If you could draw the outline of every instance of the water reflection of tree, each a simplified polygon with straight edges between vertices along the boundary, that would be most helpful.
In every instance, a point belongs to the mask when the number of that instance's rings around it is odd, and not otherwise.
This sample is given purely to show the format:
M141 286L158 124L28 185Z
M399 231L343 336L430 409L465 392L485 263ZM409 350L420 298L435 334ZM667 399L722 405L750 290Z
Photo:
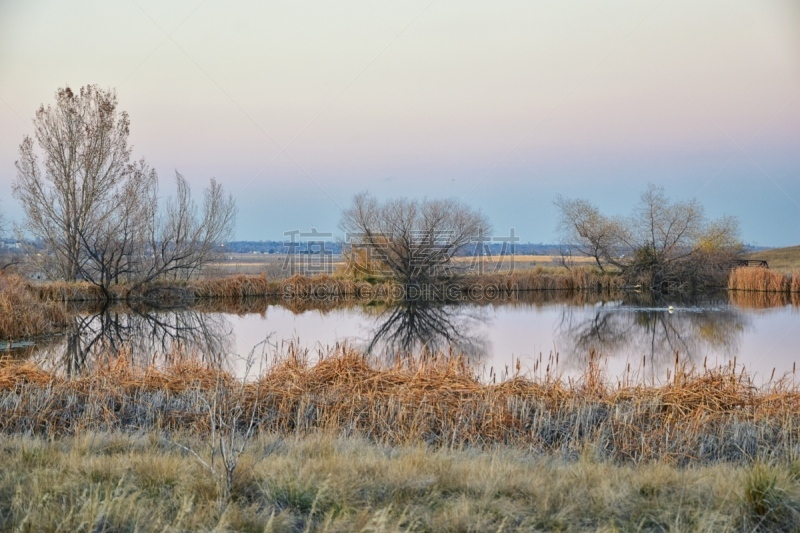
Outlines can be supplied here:
M178 355L196 355L208 361L219 362L232 348L232 327L222 315L205 313L192 310L175 310L163 311L145 308L117 307L107 307L101 310L86 314L74 314L64 342L39 353L38 357L46 360L70 375L76 374L93 365L122 354L129 358L132 364L144 366L165 362Z
M586 307L564 306L555 332L562 350L568 356L568 360L577 367L585 365L591 351L608 356L626 356L632 358L640 358L639 364L660 365L673 362L677 352L683 362L700 365L709 354L735 355L748 322L743 314L721 302L711 301L698 304L689 302L615 301L596 304L590 313L586 313ZM676 311L669 313L668 306L673 305Z
M488 340L486 335L480 335L480 330L489 319L485 308L467 305L439 305L428 302L418 302L404 302L378 310L374 328L366 349L368 353L388 357L392 357L399 354L415 354L453 351L466 356L473 360L478 360L488 352Z

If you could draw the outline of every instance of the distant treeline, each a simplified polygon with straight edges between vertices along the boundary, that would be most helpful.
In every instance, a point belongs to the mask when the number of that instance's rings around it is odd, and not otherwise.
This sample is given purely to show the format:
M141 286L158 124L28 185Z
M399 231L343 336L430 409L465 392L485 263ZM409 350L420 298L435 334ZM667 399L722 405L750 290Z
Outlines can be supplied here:
M293 244L292 240L280 241L235 241L229 242L224 245L225 250L231 253L287 254L292 252L300 254L315 254L324 253L341 254L343 246L341 242L330 240L314 240L310 237L298 237ZM526 243L514 243L512 252L519 255L558 255L562 249L570 249L559 244ZM505 253L511 253L511 245L498 242L480 244L484 255L488 254L495 256ZM479 245L473 244L465 247L456 254L460 256L472 256L478 253Z
M298 237L293 244L291 240L281 241L274 240L256 241L232 241L224 244L224 251L233 253L287 254L292 250L298 254L310 254L328 253L337 255L342 253L342 242L334 240L316 240L306 237ZM513 253L519 255L559 255L563 253L574 256L581 255L576 246L570 245L539 243L514 243L513 248ZM483 254L495 256L510 252L510 245L502 242L482 243ZM20 241L10 238L0 238L0 247L9 251L22 251ZM470 257L478 254L478 245L472 243L459 251L456 255ZM45 246L41 242L25 241L25 245L36 250L44 250ZM746 246L747 253L769 249L764 247Z

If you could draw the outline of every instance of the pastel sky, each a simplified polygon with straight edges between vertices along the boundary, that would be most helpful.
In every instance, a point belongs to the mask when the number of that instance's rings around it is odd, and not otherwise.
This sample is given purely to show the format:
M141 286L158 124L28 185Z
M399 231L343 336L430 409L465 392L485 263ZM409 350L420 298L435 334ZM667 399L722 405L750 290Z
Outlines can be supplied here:
M129 112L134 157L145 157L159 172L163 194L170 194L175 169L185 175L197 192L214 176L236 196L239 209L236 239L282 239L285 231L315 229L337 233L339 214L357 192L367 190L379 197L456 197L488 214L498 236L513 228L523 242L554 242L555 194L591 199L606 213L626 214L649 181L664 186L668 195L679 200L696 196L712 218L726 213L740 217L745 242L773 246L800 244L800 3L795 0L652 0L530 1L408 0L403 2L82 0L0 1L0 207L13 222L23 217L11 193L18 147L39 104L52 102L57 87L93 84L116 89L121 108Z

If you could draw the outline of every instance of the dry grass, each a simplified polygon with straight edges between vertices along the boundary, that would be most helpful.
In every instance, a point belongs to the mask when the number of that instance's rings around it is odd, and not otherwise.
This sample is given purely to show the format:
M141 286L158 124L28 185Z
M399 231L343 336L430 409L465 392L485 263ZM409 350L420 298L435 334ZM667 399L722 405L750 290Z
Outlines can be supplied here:
M780 270L788 273L800 269L800 246L792 246L781 248L761 251L746 255L747 259L756 260L767 260L771 269Z
M800 391L791 376L756 389L734 366L696 372L677 366L668 384L606 383L594 355L582 379L565 383L546 375L536 379L519 375L497 385L478 380L461 357L450 354L398 359L392 364L377 365L361 354L341 346L313 357L292 347L273 358L265 375L247 384L179 352L165 368L140 368L129 365L129 354L123 352L84 376L70 379L44 371L30 363L5 361L0 369L0 529L20 531L492 531L667 531L792 531L800 529L800 467L795 446L800 436ZM214 459L209 437L212 406L233 401L253 416L258 431L240 453L229 492L224 497L218 477L206 467ZM249 415L235 429L246 431Z
M590 268L579 268L558 270L539 268L531 270L515 272L508 274L489 274L481 276L468 276L462 283L468 289L472 286L495 287L504 292L523 291L594 291L601 292L621 289L624 283L619 276L599 273L595 270Z
M264 276L241 276L209 280L192 281L188 287L196 298L227 298L261 296L277 296L286 302L326 302L333 305L355 301L369 301L392 302L404 297L404 289L390 280L378 282L357 281L348 277L322 275L307 277L297 275L284 280L270 281ZM601 275L590 269L576 269L555 272L542 268L524 272L465 276L440 285L423 287L418 296L469 301L493 300L502 297L513 299L521 293L532 291L610 291L622 287L621 279L617 276Z
M66 326L67 316L64 307L53 302L43 301L33 295L26 284L19 277L0 274L0 339L23 339L53 333Z
M202 439L189 435L174 435L168 439L160 433L89 433L74 437L49 439L27 436L0 436L0 529L7 531L164 531L330 532L607 531L791 531L800 526L800 488L797 462L740 466L723 464L687 469L661 464L630 466L597 461L587 452L575 460L543 457L522 450L499 446L490 450L430 448L422 445L387 447L358 438L324 435L303 438L263 435L251 442L242 456L229 503L217 505L218 489L211 475L195 458L172 444L172 438L209 457Z
M189 285L194 296L201 298L243 298L259 296L268 296L280 294L280 283L268 280L265 275L253 276L238 275L221 278L196 280Z
M383 278L359 280L343 275L294 276L281 279L273 278L263 275L240 275L212 278L207 277L186 282L159 281L142 288L132 295L127 294L126 285L111 287L111 298L115 300L138 299L153 301L178 299L182 303L194 299L250 298L257 297L279 297L285 301L297 300L356 301L395 301L403 297L403 289L397 282ZM477 295L512 295L520 292L557 290L570 291L608 291L620 288L623 283L618 276L600 274L592 268L559 269L538 267L530 270L458 277L435 286L430 286L430 293L456 295L454 299L473 299ZM39 299L49 301L97 301L105 299L102 290L88 283L58 281L30 284L29 288Z
M469 266L473 271L483 269L482 272L494 272L503 273L522 272L539 269L549 270L553 273L565 273L569 270L563 265L562 258L557 255L510 255L479 258L470 256L464 257L454 257L453 261L456 267L460 266L464 267ZM592 268L595 264L594 258L583 256L575 256L568 259L568 263L574 267L583 267Z
M297 275L290 278L274 281L267 280L266 276L239 276L216 279L197 280L190 283L188 289L193 297L201 300L214 299L248 299L265 297L296 311L311 309L327 309L358 302L381 301L391 301L397 298L397 286L390 283L381 283L373 284L342 277L323 275L307 277Z
M729 290L753 291L774 292L781 293L800 292L800 271L795 271L790 274L770 269L758 267L741 267L733 270L730 275L728 286Z
M691 373L678 368L670 382L661 386L604 383L595 357L582 380L566 383L546 375L540 378L513 377L504 383L488 384L478 380L461 357L441 355L417 359L404 358L389 366L371 365L366 357L342 346L317 356L313 365L308 355L291 349L272 364L261 378L244 385L242 401L246 412L254 412L259 431L284 435L307 435L322 431L355 435L388 445L424 443L438 447L513 445L537 453L575 458L589 450L599 458L621 462L663 461L673 464L706 464L721 461L747 464L757 458L792 458L800 435L800 390L785 379L758 389L732 367ZM8 363L0 369L0 432L55 435L74 434L89 430L123 429L183 431L204 434L210 429L207 408L213 401L218 373L192 359L174 357L175 363L163 369L131 367L125 355L79 378L69 379L48 373L28 363ZM239 389L231 376L221 375L228 397Z
M279 280L291 277L292 271L288 265L292 259L284 254L229 254L225 260L212 263L205 268L202 276L210 279L241 275L253 276L266 275L271 279ZM562 265L562 258L557 255L498 255L491 257L484 257L481 261L485 270L507 272L512 269L517 270L527 270L539 267L547 267L560 272L567 272ZM318 271L322 265L318 256L308 256L298 255L295 259L295 272L311 276L313 267ZM327 266L334 272L346 272L350 266L347 257L335 255L330 258L331 262ZM456 267L464 267L468 265L472 268L479 268L477 258L472 256L456 256L451 259ZM594 264L594 259L590 257L576 256L569 258L570 263L579 266L590 266ZM363 256L358 260L363 263Z
M47 301L96 301L103 300L104 296L100 288L87 282L77 282L51 281L49 282L31 283L27 285L31 292L36 295L39 299Z

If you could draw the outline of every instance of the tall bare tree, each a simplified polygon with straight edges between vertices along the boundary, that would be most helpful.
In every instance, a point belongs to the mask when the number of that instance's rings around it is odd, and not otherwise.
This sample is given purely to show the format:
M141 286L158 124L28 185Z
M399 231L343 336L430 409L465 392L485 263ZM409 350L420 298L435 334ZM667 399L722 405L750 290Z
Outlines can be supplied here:
M68 87L57 91L55 106L40 107L34 120L36 140L42 154L42 165L32 137L26 136L21 144L14 193L25 209L27 229L44 244L54 259L50 274L70 280L85 279L101 287L108 298L110 285L128 283L128 294L155 279L169 277L186 279L211 260L218 244L232 235L236 211L234 199L212 178L200 209L192 199L189 184L176 172L177 196L159 209L157 175L144 160L131 163L128 145L129 120L126 112L117 112L117 100L114 92L87 85L77 95Z
M81 235L88 233L94 221L106 218L114 207L112 200L131 176L130 150L128 146L129 120L127 113L117 111L117 98L114 90L104 90L94 86L85 86L77 94L68 87L56 91L56 105L41 106L34 117L35 139L25 136L20 146L20 159L16 162L17 174L13 187L14 196L21 202L25 212L27 229L49 249L54 258L52 274L70 280L78 279L86 258L82 251ZM41 161L34 144L39 146L42 155Z
M696 241L704 230L706 222L702 206L695 200L672 202L666 196L663 188L650 184L642 194L639 203L635 208L631 221L635 246L638 250L642 250L652 255L652 259L657 265L682 260L694 251Z
M472 242L485 240L490 230L488 221L483 214L453 199L420 201L403 198L380 203L366 192L354 196L352 205L342 213L340 227L346 234L351 245L366 250L369 255L387 267L388 272L406 284L410 284L440 279L450 274L449 267L452 257L461 249Z

